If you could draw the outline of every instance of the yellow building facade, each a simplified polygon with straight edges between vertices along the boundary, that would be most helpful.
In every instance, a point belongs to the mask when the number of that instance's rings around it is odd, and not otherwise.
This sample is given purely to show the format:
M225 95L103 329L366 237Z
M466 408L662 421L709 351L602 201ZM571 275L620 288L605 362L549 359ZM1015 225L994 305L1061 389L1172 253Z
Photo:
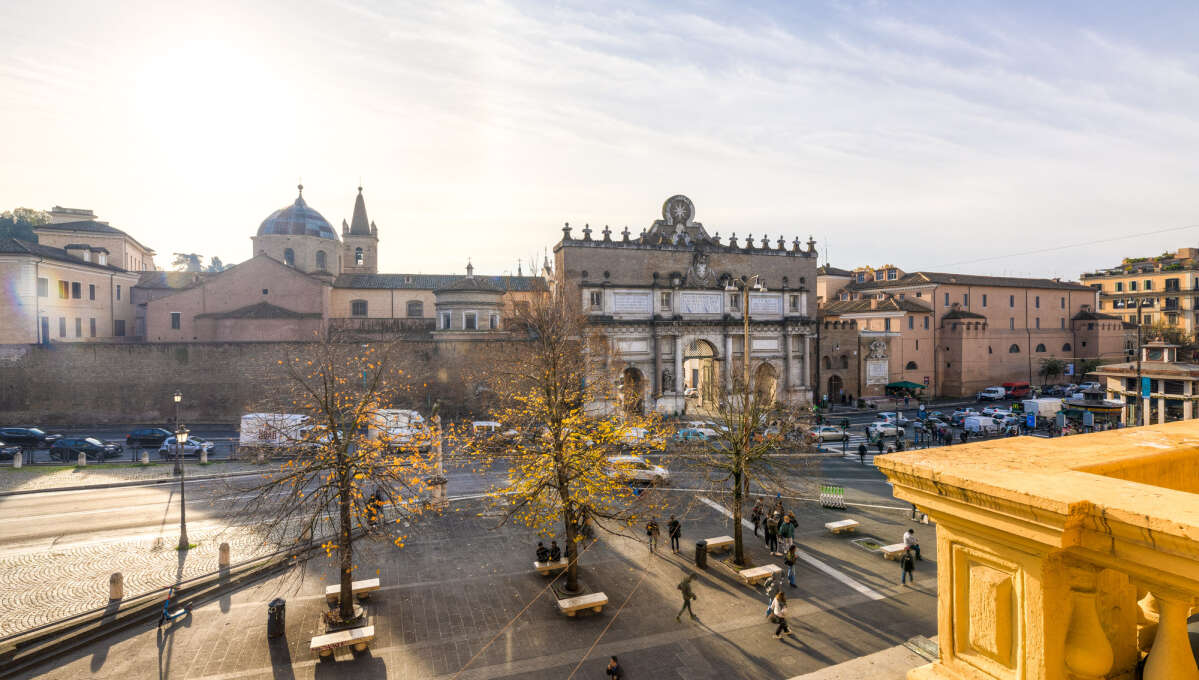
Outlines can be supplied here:
M1142 663L1144 680L1199 680L1199 673L1188 637L1187 620L1199 591L1199 422L1185 421L1149 427L1129 428L1053 440L1027 437L880 456L875 462L893 485L895 495L925 511L937 524L939 660L908 672L908 680L1088 680L1133 678Z
M1119 266L1081 275L1079 280L1099 290L1099 312L1117 316L1130 323L1137 323L1138 307L1141 320L1146 325L1159 324L1180 328L1189 333L1197 331L1199 314L1199 248L1180 248L1175 252L1152 258L1129 258Z

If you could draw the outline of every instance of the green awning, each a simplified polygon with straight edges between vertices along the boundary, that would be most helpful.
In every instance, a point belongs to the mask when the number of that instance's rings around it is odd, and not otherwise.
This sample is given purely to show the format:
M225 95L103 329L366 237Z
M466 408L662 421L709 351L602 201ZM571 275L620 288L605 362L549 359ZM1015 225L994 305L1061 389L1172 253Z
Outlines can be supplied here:
M900 381L887 384L885 388L894 389L925 389L924 385L908 381Z

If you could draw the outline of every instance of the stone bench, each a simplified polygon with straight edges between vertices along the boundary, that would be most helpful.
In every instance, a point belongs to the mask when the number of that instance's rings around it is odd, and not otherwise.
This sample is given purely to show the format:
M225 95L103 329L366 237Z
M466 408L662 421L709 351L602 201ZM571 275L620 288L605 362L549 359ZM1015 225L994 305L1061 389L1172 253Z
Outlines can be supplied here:
M537 561L533 562L535 568L541 575L547 575L554 571L566 569L569 565L569 561L565 558L554 561L543 562Z
M601 612L604 605L608 603L607 595L601 592L599 593L591 593L573 597L557 600L559 610L567 615L572 617L580 610L590 609L595 612Z
M768 564L761 566L742 570L738 572L739 577L748 585L754 585L774 576L781 573L782 569L777 565L773 564Z
M705 539L707 546L707 551L710 553L719 550L727 550L732 549L735 540L729 536L720 536L717 537Z
M860 524L857 520L849 519L825 523L825 528L832 533L837 534L844 532L851 532L856 531Z
M894 560L898 560L907 546L905 543L898 543L896 544L882 546L879 550L883 555L885 559Z
M358 599L367 599L370 593L380 588L380 580L376 578L352 582L352 595ZM327 600L330 604L338 602L340 594L340 585L332 585L325 588L325 595Z
M365 651L370 643L374 641L375 633L373 625L344 630L313 637L310 643L310 650L316 653L323 658L334 654L337 661L352 658L352 654L347 655L339 650L347 650L351 648L356 651Z

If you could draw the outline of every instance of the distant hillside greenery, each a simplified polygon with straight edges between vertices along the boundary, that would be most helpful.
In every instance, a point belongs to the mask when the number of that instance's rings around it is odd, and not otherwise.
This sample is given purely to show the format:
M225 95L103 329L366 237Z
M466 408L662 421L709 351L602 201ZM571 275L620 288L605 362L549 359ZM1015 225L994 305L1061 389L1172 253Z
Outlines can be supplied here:
M37 242L37 238L33 231L34 227L48 222L50 216L42 211L23 207L8 211L0 212L0 238L14 238L31 242Z

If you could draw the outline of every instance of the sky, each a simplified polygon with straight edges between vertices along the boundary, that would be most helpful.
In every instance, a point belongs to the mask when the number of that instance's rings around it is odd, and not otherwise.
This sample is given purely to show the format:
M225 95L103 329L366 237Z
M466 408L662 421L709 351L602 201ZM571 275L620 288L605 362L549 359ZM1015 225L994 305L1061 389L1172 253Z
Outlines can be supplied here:
M172 252L196 252L235 263L251 256L250 237L268 214L291 203L302 180L305 199L337 228L350 216L359 182L379 231L381 272L462 272L469 258L482 273L526 272L561 238L561 225L645 229L671 194L689 195L709 233L817 239L824 259L839 267L894 264L903 269L1067 278L1136 257L1199 244L1199 4L1192 2L719 2L426 2L342 0L175 3L28 0L0 3L0 208L86 207L157 251L159 267L169 266Z

